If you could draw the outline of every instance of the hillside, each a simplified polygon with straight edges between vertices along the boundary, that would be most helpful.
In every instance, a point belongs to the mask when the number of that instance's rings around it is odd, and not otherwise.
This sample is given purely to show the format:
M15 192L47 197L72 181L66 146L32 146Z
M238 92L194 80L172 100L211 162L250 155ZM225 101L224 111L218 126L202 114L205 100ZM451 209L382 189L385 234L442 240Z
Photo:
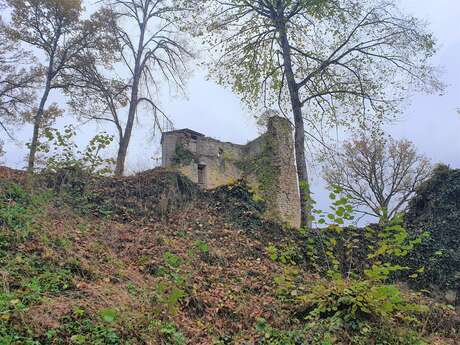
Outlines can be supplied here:
M159 169L121 179L84 177L77 175L42 176L31 192L26 192L24 173L0 168L0 344L309 344L367 344L350 336L355 331L331 326L320 320L308 323L304 319L309 303L294 302L297 293L308 293L322 278L310 269L305 254L307 241L299 233L262 218L263 204L256 201L243 185L236 184L205 193L182 175ZM422 319L424 326L415 332L431 344L457 344L460 321L454 311L421 297L432 308ZM401 330L393 325L391 337L405 340L379 340L379 335L372 335L373 344L420 344L411 330L401 324ZM285 248L284 259L276 258L269 251L274 246Z

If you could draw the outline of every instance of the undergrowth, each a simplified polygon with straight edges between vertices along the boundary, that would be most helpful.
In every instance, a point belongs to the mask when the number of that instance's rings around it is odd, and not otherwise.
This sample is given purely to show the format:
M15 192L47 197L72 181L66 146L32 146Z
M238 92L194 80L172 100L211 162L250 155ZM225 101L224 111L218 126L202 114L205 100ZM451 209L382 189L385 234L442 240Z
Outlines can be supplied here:
M430 308L419 294L403 288L395 282L395 273L400 277L403 271L406 276L415 279L425 268L401 266L397 263L399 258L407 256L430 235L425 232L412 239L402 225L402 221L397 218L376 229L369 227L361 229L345 224L353 219L353 209L347 197L337 198L342 190L336 189L330 195L332 203L329 213L315 209L313 219L321 226L313 230L301 230L307 237L306 251L312 268L320 274L315 282L307 282L298 279L299 271L295 261L296 253L292 247L267 246L267 253L273 261L277 261L286 266L283 274L276 277L278 297L295 306L295 315L302 327L290 331L274 329L262 319L258 328L264 335L263 344L399 344L403 345L428 344L429 331L427 325L430 313ZM458 325L444 330L444 335L458 335Z
M448 307L435 303L395 283L396 272L415 277L424 267L401 267L394 258L408 255L426 237L411 238L399 222L390 223L381 230L371 228L361 231L347 225L354 212L345 199L337 199L335 192L331 213L316 212L319 229L292 234L271 233L266 221L257 218L258 209L262 207L241 184L223 188L208 196L212 201L176 211L166 221L154 221L149 225L115 221L99 212L84 212L62 196L63 190L34 189L33 194L19 185L2 181L0 185L0 345L71 345L75 344L116 345L254 344L287 345L308 344L312 345L345 344L415 345L430 344L433 334L458 341L458 316ZM233 223L230 215L239 215Z

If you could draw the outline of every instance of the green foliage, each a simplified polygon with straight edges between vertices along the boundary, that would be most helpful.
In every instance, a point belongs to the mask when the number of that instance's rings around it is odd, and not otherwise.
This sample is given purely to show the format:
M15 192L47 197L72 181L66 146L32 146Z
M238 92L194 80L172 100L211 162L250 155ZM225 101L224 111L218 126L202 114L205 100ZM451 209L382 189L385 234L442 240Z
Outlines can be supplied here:
M34 339L29 336L29 325L22 321L30 306L43 302L47 298L54 295L59 295L73 288L73 279L70 271L60 267L52 262L46 261L35 255L24 255L12 252L0 252L0 267L2 267L2 274L8 278L11 288L1 290L7 292L0 292L0 344L15 344L18 342L22 344L38 344Z
M406 225L414 236L426 231L430 234L430 238L423 242L414 253L400 261L404 264L415 266L424 266L425 270L410 283L419 288L429 288L434 285L444 290L449 289L460 292L460 234L460 170L440 165L434 170L432 177L419 187L416 194L409 204L406 216Z
M179 143L175 148L174 156L172 159L172 163L177 166L189 165L193 163L193 162L197 163L197 159L193 153L185 147L183 143Z
M33 194L28 193L19 184L4 182L0 182L0 250L11 248L24 241L37 229L36 218L43 213L43 206L47 204L50 198L50 193L40 192Z
M291 240L292 241L283 242L278 246L271 244L266 247L266 251L269 257L272 261L279 262L284 265L288 264L293 265L300 263L303 259L303 257L298 246L295 242Z
M175 314L179 307L180 302L189 295L189 285L190 275L184 271L181 267L184 263L182 259L168 251L163 254L163 262L165 264L158 269L159 280L155 286L155 296L161 310L164 306L169 314Z
M89 186L91 181L95 180L95 177L101 178L105 175L111 174L112 170L113 160L101 157L103 152L112 143L113 137L104 133L96 135L89 143L84 150L80 150L74 142L76 132L73 126L66 126L62 134L59 130L46 128L44 135L46 141L40 144L38 151L47 155L44 161L44 165L40 175L37 178L38 182L57 193L60 196L54 200L57 205L60 202L69 205L83 214L92 213L96 213L105 216L110 216L112 212L105 202L93 202L94 193Z
M9 292L16 291L16 297L19 297L26 304L39 300L46 294L57 294L63 291L70 290L73 286L73 281L71 273L68 269L60 267L53 262L47 261L35 255L23 255L19 254L15 255L11 252L5 252L0 257L0 261L3 271L8 273L9 278L14 282L15 289Z
M307 320L315 320L329 318L336 319L348 325L372 319L377 320L383 320L388 323L392 322L396 323L404 321L416 321L409 315L416 312L426 311L426 307L411 303L407 301L401 292L395 285L379 284L369 280L336 279L332 281L322 280L316 283L308 294L299 297L299 300L305 303L305 306L308 311Z
M393 273L403 271L412 272L408 274L415 275L424 269L421 267L410 268L398 264L399 258L405 257L430 236L425 232L414 238L410 238L409 234L402 225L402 219L397 217L385 225L376 226L368 226L363 229L347 224L354 219L353 210L349 197L337 197L342 191L337 188L329 194L332 202L331 211L327 213L320 210L313 211L321 228L311 230L308 237L307 252L311 263L319 272L324 273L333 278L347 278L368 279L378 281L386 281Z
M181 258L175 255L168 251L163 256L163 257L165 264L175 269L179 267L182 263L182 262Z
M257 345L322 345L345 344L367 345L371 344L382 345L427 345L427 343L421 340L416 332L396 327L389 327L388 325L382 324L376 327L370 322L362 322L354 324L354 331L352 335L350 331L344 328L343 324L336 320L330 319L308 322L310 323L288 330L284 329L282 330L271 327L264 319L259 319L257 323L257 330L260 335Z
M29 308L34 305L53 295L58 295L74 288L72 273L66 268L49 259L45 259L40 255L18 251L18 246L23 245L25 241L33 241L41 229L40 220L45 215L44 211L50 200L50 193L38 191L32 194L16 184L0 182L0 271L3 283L0 289L0 344L40 344L29 335L29 326L22 321Z
M307 344L307 329L293 330L280 330L270 327L266 321L266 320L261 318L257 320L256 330L260 333L262 337L260 340L259 344L270 345L288 345Z
M208 254L209 252L209 247L207 243L201 240L198 240L194 242L192 250L190 254L192 254L192 255L196 252L198 252L200 254Z
M84 308L76 307L70 315L65 316L60 327L47 333L47 338L44 344L55 344L57 345L72 344L116 345L122 344L120 335L118 334L116 330L106 327L108 322L104 320L105 325L99 323L92 320L91 319Z
M258 185L257 188L252 190L255 197L255 201L263 200L268 201L272 200L276 194L273 188L273 185L279 176L279 171L273 164L274 158L275 160L274 153L273 144L267 135L266 135L261 152L254 156L250 156L242 159L234 164L242 171L244 176L252 175L256 177Z
M85 149L82 152L74 142L76 134L76 131L72 125L67 125L62 134L58 129L46 128L44 134L46 141L41 143L38 148L38 152L42 152L48 155L45 161L44 172L56 173L64 170L73 171L82 171L90 175L106 175L112 172L112 167L114 163L113 159L106 159L101 156L102 151L109 147L113 140L113 136L104 133L98 134L91 139Z
M279 299L290 302L303 292L305 293L304 282L299 274L300 272L298 268L294 266L286 266L283 270L283 274L274 276L274 281L277 287L275 292Z
M116 310L111 308L107 308L100 311L100 313L99 313L103 321L107 323L112 323L116 320L118 315Z
M301 332L270 331L266 344L295 344L296 339L305 344L333 344L342 338L352 338L351 344L369 344L380 338L379 344L424 344L419 336L405 332L392 338L389 334L379 332L380 329L407 328L421 326L416 316L427 312L428 308L420 304L411 302L411 293L404 293L390 281L395 272L411 272L410 268L396 264L397 259L406 256L428 236L423 234L412 240L399 219L381 228L375 229L371 227L360 229L345 224L353 220L353 208L349 203L349 197L337 198L342 190L334 189L330 195L332 205L328 213L317 210L313 212L322 228L301 232L308 237L307 252L311 263L324 277L309 283L299 279L298 271L295 267L287 266L283 274L274 278L278 288L277 292L279 297L298 305L298 317L309 322L309 326L318 325L328 325L323 334L333 334L329 339L321 339L316 342L311 338L311 329L304 328ZM266 250L273 261L280 257L277 247L269 246ZM358 253L359 266L354 257ZM289 260L283 260L288 264L294 264ZM419 268L414 275L423 270Z
M170 322L161 322L156 320L151 323L151 327L158 332L162 339L169 345L186 345L187 341L186 337L178 329L176 325Z

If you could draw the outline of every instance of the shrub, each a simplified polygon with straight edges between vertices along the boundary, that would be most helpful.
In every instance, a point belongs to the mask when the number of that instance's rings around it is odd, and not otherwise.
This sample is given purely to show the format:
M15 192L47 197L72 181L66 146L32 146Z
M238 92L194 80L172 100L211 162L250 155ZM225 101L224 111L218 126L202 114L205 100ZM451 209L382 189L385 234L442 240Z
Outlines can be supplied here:
M308 344L333 344L337 343L358 344L425 344L420 335L413 331L424 328L419 320L428 312L428 308L421 303L414 303L414 293L404 292L391 281L394 274L400 272L415 276L422 269L405 267L397 263L398 258L407 256L428 235L423 233L412 239L401 223L401 219L395 219L390 223L382 222L382 226L375 228L369 227L362 229L347 225L353 218L354 211L347 196L337 199L342 190L336 189L331 194L332 205L329 213L316 210L317 223L323 227L308 231L303 231L310 239L307 244L307 251L311 264L323 277L311 282L299 281L295 269L287 268L283 276L275 278L280 296L295 305L295 314L298 320L308 322L301 331L273 333L264 344L283 344L282 340L287 344L303 343ZM314 338L318 331L315 326L320 326L323 335L330 334L329 338ZM275 259L278 253L272 249L268 253ZM355 259L355 253L359 253L359 265ZM285 262L292 265L292 261Z
M270 244L266 247L266 251L270 259L275 262L279 262L283 264L290 264L294 265L303 262L303 256L297 244L292 240L287 241L283 241L278 245Z
M337 195L341 193L341 189L337 189L329 195L332 201L331 212L326 213L320 210L315 210L318 224L323 227L307 231L307 254L313 267L320 273L335 278L371 279L381 281L388 281L397 272L403 271L408 275L414 276L422 271L423 267L411 267L398 264L399 258L407 256L429 236L428 232L423 232L412 238L403 225L402 217L396 217L390 222L383 222L379 225L373 225L360 228L345 224L354 219L354 211L349 198L344 196L336 201Z
M43 169L46 172L54 173L67 170L74 171L83 171L88 174L93 175L106 175L112 173L112 167L114 163L113 159L106 159L102 157L102 151L106 149L113 141L113 136L104 133L98 134L91 139L82 152L74 142L76 134L76 131L72 125L65 126L63 133L54 128L46 128L44 134L46 142L40 143L39 151L47 155Z

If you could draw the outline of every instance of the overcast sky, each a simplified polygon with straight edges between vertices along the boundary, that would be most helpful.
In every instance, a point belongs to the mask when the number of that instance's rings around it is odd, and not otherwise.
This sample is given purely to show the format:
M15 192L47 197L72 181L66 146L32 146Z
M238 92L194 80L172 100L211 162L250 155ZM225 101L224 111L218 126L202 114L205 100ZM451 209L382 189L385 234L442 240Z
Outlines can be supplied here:
M406 138L412 140L421 152L429 156L433 161L446 163L455 168L460 168L460 116L456 111L460 104L460 0L400 0L401 6L411 14L426 20L440 45L438 53L434 59L434 63L443 68L442 80L448 85L445 95L416 95L405 108L403 115L397 122L388 126L388 132L398 138ZM214 83L206 80L204 71L195 70L188 84L187 97L178 96L166 97L161 101L163 108L173 120L176 128L190 128L221 140L244 144L258 135L256 124L239 100L231 91L218 86ZM128 167L130 171L139 171L150 167L154 164L150 157L159 157L158 139L152 139L147 125L137 130L130 145ZM7 152L3 160L7 165L20 168L24 166L25 149L23 144L30 140L31 130L27 128L18 133L19 144L7 143ZM318 172L314 173L314 191L321 204L325 204L324 193ZM84 144L99 128L82 127L78 141ZM59 125L73 122L69 117L59 120Z

